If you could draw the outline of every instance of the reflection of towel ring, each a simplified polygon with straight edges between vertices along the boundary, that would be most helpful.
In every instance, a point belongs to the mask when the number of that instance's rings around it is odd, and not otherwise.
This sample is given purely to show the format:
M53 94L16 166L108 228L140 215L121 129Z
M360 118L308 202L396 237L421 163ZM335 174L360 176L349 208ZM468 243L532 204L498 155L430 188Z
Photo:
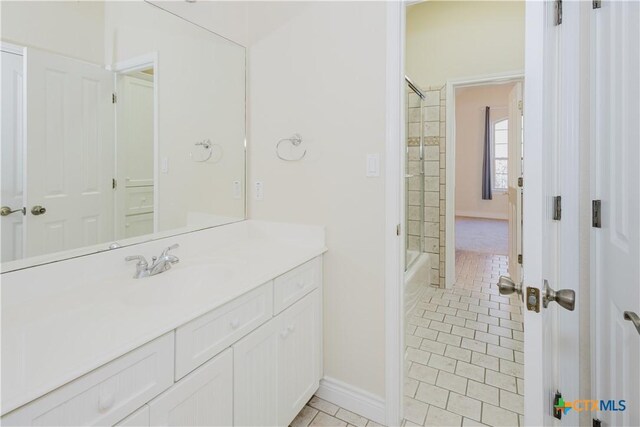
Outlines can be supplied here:
M222 147L218 144L213 144L209 138L205 140L194 143L196 147L203 147L205 154L202 156L194 156L193 152L190 152L190 156L193 161L198 162L207 162L213 157L214 147L217 147L219 151L219 155L215 157L214 163L218 161L222 158Z
M290 137L291 138L286 138L282 139L277 143L276 148L276 153L278 157L282 160L287 161L297 161L301 160L305 157L307 150L305 148L301 155L297 158L289 158L283 157L280 153L280 145L286 141L290 142L292 147L299 147L302 143L302 137L297 133Z

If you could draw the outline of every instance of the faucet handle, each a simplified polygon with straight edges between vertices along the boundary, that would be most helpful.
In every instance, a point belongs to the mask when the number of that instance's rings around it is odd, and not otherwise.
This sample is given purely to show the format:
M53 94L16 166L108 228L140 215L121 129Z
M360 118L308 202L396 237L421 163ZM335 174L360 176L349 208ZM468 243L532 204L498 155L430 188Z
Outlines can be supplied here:
M129 256L125 257L125 261L133 261L137 260L139 265L144 265L144 266L148 265L147 261L144 256L138 255L132 255L134 256Z
M161 256L165 256L167 255L169 251L177 249L180 245L176 243L164 249L161 255Z

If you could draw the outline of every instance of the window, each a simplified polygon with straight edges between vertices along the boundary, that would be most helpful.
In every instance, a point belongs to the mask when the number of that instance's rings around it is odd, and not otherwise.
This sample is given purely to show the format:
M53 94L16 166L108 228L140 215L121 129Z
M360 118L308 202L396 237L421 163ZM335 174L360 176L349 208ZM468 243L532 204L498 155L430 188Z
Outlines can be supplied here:
M504 119L494 123L493 128L494 171L493 184L494 189L500 191L506 191L508 188L508 119Z

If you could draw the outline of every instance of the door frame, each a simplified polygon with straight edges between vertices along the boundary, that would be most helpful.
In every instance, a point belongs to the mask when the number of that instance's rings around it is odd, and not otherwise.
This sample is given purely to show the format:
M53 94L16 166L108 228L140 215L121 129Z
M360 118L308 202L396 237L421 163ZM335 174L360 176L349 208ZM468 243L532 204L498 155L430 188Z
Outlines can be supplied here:
M507 72L453 79L448 80L446 84L446 144L445 163L446 167L445 178L446 185L445 224L445 288L451 288L455 282L455 197L456 153L455 92L457 88L503 84L513 82L524 82L525 72L520 70Z
M385 403L387 425L398 425L402 417L403 347L402 327L403 319L402 252L404 237L396 235L396 227L401 223L404 212L404 181L401 174L403 169L401 140L404 136L403 87L405 46L406 42L405 3L390 1L387 5L387 69L386 73L387 89L387 128L385 144L386 161L385 168L385 231ZM527 2L525 17L525 71L515 72L510 77L526 77L524 81L525 138L531 141L540 141L542 136L542 101L544 58L545 3L541 2ZM543 425L544 398L542 382L529 377L525 382L525 423L532 426ZM540 254L542 246L541 232L533 233L542 230L542 211L530 203L524 206L524 215L528 216L526 232L532 236L523 242L523 252ZM535 155L536 149L530 143L524 178L529 180L527 187L528 196L536 196L536 200L542 200L542 188L540 184L543 172L541 152ZM536 313L524 311L528 337L535 338L525 341L525 353L542 340L541 322L527 322ZM541 261L539 257L532 256L527 265L529 272L526 283L534 283L538 286L541 281ZM529 366L542 368L541 361L528 358L526 362ZM451 191L452 187L447 174L447 191ZM454 248L453 244L446 240L448 249ZM455 154L448 150L447 155Z
M118 76L120 75L143 70L153 66L154 71L153 78L153 117L154 121L153 126L153 143L154 147L153 154L153 159L154 169L153 176L154 182L153 195L154 199L153 206L153 232L157 233L159 229L158 224L159 190L159 161L160 157L159 148L159 122L158 118L159 92L158 86L159 76L159 56L157 51L121 61L105 68L114 72L114 93L117 92L118 84ZM116 160L118 155L117 149L118 145L118 116L116 112L115 117L116 128L115 132ZM114 202L114 216L117 223L118 217L117 206ZM114 176L117 176L117 161L115 162ZM117 231L117 224L114 222L114 230Z

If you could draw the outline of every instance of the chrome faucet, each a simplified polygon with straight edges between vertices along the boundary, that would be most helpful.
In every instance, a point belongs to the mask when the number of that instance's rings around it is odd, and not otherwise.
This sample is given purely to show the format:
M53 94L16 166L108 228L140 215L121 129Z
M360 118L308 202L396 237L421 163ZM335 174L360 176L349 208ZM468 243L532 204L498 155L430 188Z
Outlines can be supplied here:
M136 267L136 272L133 277L136 279L153 276L161 273L170 269L172 265L179 262L179 258L173 255L169 254L169 251L179 248L179 244L174 244L164 249L159 257L152 257L152 263L150 267L144 256L139 255L127 256L124 261L132 261L137 260Z

